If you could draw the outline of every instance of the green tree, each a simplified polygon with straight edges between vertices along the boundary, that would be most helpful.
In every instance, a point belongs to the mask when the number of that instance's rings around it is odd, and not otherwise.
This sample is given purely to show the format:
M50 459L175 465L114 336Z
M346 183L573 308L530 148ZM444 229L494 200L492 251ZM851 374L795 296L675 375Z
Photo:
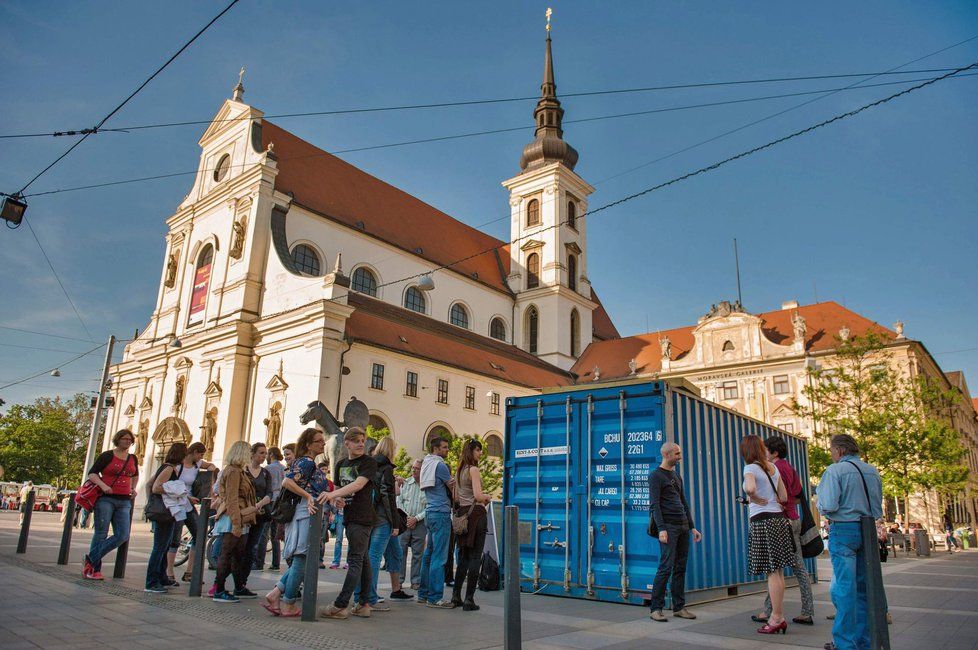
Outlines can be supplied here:
M87 397L82 393L70 398L40 398L30 405L14 404L0 419L0 463L5 469L8 480L22 481L31 480L37 484L49 483L63 488L78 485L84 465L91 415Z
M412 457L408 454L403 446L399 446L394 458L391 459L395 466L394 472L396 476L400 476L406 478L410 476L412 472L411 468L413 461ZM367 431L367 437L373 439L378 442L391 434L387 427L376 428L368 424Z
M503 466L500 460L483 453L479 463L479 467L483 490L487 495L500 496L503 480ZM449 454L446 460L454 475L457 470L465 442L472 439L479 440L483 445L483 449L487 448L484 437L465 434L458 436L449 436L450 447Z

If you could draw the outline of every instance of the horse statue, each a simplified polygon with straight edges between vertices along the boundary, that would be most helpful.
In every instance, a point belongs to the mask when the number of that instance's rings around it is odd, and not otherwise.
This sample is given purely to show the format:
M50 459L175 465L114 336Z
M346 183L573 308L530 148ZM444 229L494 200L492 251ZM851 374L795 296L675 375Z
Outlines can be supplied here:
M365 430L369 421L369 412L365 404L352 396L344 411L344 422L339 422L322 402L317 400L308 404L306 410L299 416L300 423L304 425L314 421L324 432L326 436L326 443L324 451L324 456L329 463L330 471L333 472L338 462L349 457L343 443L344 433L344 428L359 427ZM365 454L371 455L378 442L369 438L366 441Z

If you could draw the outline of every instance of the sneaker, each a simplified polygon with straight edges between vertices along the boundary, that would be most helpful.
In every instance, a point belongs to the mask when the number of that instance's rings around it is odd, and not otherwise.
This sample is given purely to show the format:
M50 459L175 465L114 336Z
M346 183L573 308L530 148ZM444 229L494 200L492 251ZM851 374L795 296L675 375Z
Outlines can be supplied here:
M346 620L349 616L349 612L347 608L340 608L333 605L328 605L330 606L319 608L319 617L340 620Z
M183 574L182 579L185 582L190 582L192 578L192 573L188 570Z
M216 584L212 584L207 594L210 597L214 597L217 591L217 586Z
M83 561L83 577L90 579L90 575L94 572L94 568L86 554Z
M100 581L104 580L104 577L101 571L93 571L90 575L90 579Z
M680 610L675 612L674 611L674 616L680 618L692 620L698 618L695 614L691 612L688 609L684 608Z
M367 618L371 617L371 611L372 609L370 605L362 605L358 604L352 608L350 613L354 616L363 618Z
M451 601L444 600L436 602L430 602L430 601L426 603L427 607L433 608L444 609L454 609L455 605Z
M272 565L274 566L270 566L269 569L271 571L280 571L280 566L278 565Z
M420 583L414 584L413 582L410 586L410 588L416 591L418 591L420 588Z
M144 588L144 592L149 593L166 594L167 592L164 586L160 585L152 585Z
M234 596L240 599L253 599L258 597L259 595L245 587L240 589L235 589L233 593Z
M331 564L330 564L328 568L333 570L337 570L340 568L339 564L335 563Z
M319 566L320 569L326 569L326 567L325 563L320 563Z
M655 610L650 613L650 619L657 622L668 622L668 618L663 614L662 610Z
M162 585L167 588L176 588L180 586L180 583L173 578L167 577Z
M419 604L425 604L427 603L427 599L425 597L418 595L415 599L415 601Z
M379 599L377 603L370 605L371 610L376 611L391 611L391 607L389 603L386 603L383 599Z
M378 597L377 603L383 603L387 600L383 597Z
M413 595L406 592L402 590L395 591L390 594L390 599L393 601L411 601L414 597Z
M213 602L226 603L236 603L240 602L238 598L233 594L226 591L222 591L215 594L212 598Z

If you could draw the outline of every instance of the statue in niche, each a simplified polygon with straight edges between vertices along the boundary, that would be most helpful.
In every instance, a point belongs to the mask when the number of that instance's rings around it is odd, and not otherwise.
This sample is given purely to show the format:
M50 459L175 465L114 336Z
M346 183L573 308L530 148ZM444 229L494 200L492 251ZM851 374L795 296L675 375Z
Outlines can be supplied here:
M205 415L205 420L203 426L201 427L202 431L201 441L204 445L206 449L205 459L210 460L212 457L217 429L217 419L218 409L213 406Z
M177 408L181 407L183 404L186 386L186 377L182 376L177 378L176 382L173 406Z
M267 429L266 442L267 447L278 447L279 445L281 430L281 406L280 402L275 402L272 406L269 411L268 417L262 420Z
M671 360L671 341L668 336L664 336L659 340L661 355L662 359Z
M806 320L797 312L795 312L791 320L793 329L794 339L797 341L803 341L806 333Z
M134 455L138 464L142 464L147 445L149 432L149 420L147 419L140 422L137 432L136 438Z
M245 231L241 221L235 221L233 224L233 231L232 244L229 251L230 256L235 259L240 259L243 251Z
M175 284L177 268L177 262L175 254L171 254L168 258L164 282L164 286L168 288L173 288Z

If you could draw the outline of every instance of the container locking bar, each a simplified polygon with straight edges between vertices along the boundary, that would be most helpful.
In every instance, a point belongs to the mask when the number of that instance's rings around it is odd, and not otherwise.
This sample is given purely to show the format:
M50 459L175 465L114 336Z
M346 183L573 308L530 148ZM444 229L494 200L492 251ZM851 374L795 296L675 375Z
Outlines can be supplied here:
M626 507L626 479L627 475L626 448L625 413L627 406L624 391L619 391L620 442L621 462L620 469L621 475L620 486L620 494L621 502L620 509L622 542L619 548L620 553L621 573L622 599L627 599L629 579L627 569L627 553L626 544L627 536Z
M533 588L538 590L540 579L539 551L540 514L541 499L540 482L541 468L543 404L542 400L537 400L537 442L536 465L535 506L535 522L536 526L534 537Z
M561 530L561 526L554 526L550 521L545 525L537 525L537 531L548 531Z
M570 532L571 482L571 422L572 406L571 397L567 396L565 407L565 489L564 493L565 499L565 529ZM564 558L564 588L565 592L570 592L570 560L569 537L562 545L565 551ZM556 539L553 546L557 547Z

